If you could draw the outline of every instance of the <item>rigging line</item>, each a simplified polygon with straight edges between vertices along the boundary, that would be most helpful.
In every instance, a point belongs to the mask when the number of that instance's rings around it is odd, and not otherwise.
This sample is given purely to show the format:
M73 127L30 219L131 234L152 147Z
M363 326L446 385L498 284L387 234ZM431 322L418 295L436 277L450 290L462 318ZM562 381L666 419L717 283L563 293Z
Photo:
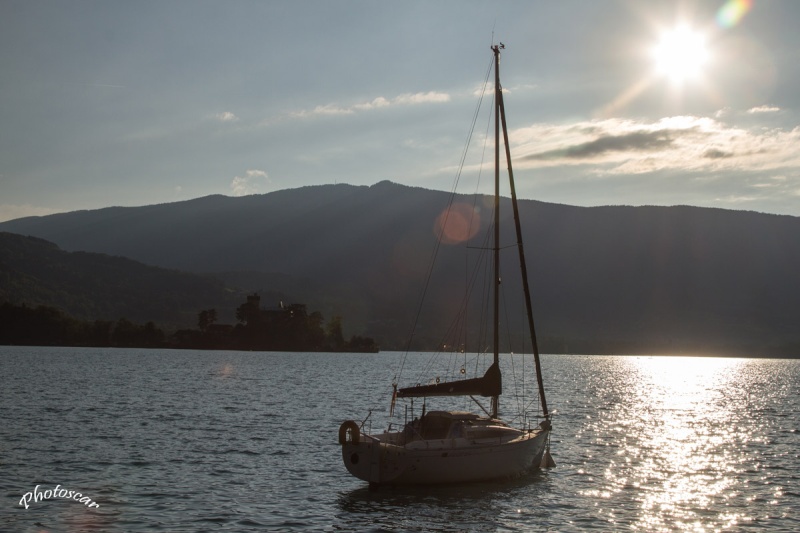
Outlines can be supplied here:
M489 348L487 344L490 329L488 325L487 315L489 314L489 305L492 287L492 266L488 252L489 248L482 248L480 255L480 261L476 270L476 277L479 271L483 273L480 279L483 283L479 293L480 297L478 306L479 312L478 322L479 326L478 339L479 346L484 345L483 349L479 351L483 354L487 353ZM491 240L492 236L492 226L487 228L484 238L485 243Z
M472 222L476 215L478 201L481 196L479 193L487 151L493 116L494 105L491 105L490 111L487 115L487 121L484 136L483 150L481 152L481 156L473 195L472 212L470 222L470 227L472 227ZM490 62L489 68L485 77L482 94L485 95L488 90L489 78L490 78L493 62ZM464 343L465 347L468 346L469 340L467 336L469 331L468 324L468 317L465 316ZM465 280L468 275L468 264L469 254L465 252ZM478 260L478 265L482 261L485 255L481 254ZM492 103L494 103L494 91L492 91ZM468 308L465 304L465 315L468 313ZM467 244L466 249L467 251L472 248ZM485 239L489 240L489 233ZM478 337L480 341L480 331Z
M477 121L482 103L486 92L486 85L492 70L494 59L492 58L488 67L483 90L476 106L471 125L467 136L466 145L461 158L460 164L455 176L450 199L446 212L445 218L439 232L429 266L425 283L421 295L417 311L408 340L405 352L398 372L396 372L394 380L396 382L398 378L402 373L417 327L422 308L430 283L436 258L441 244L441 238L447 223L447 219L455 196L455 192L463 170L463 168Z
M473 301L473 295L477 293L482 295L486 292L487 278L486 271L490 268L490 264L487 260L486 247L478 247L481 252L476 259L471 273L468 278L464 295L459 306L460 311L447 334L453 336L462 335L466 336L465 331L470 326L467 322L469 309L469 302ZM485 340L484 324L485 310L485 305L479 305L479 322L480 326L477 336L479 342ZM465 354L469 352L466 338L464 338L464 350ZM484 281L483 288L479 288L479 282L482 278ZM484 238L489 240L491 231L487 233ZM484 295L479 301L487 301Z
M521 339L521 372L522 376L521 383L522 381L521 392L521 400L522 405L519 412L525 413L524 406L526 399L526 394L528 382L527 383L526 378L525 369L527 368L525 363L526 359L526 335L524 325L522 325L522 330L519 335Z
M450 194L455 195L469 150L477 121L487 90L488 81L492 71L493 59L489 64L485 77L482 91L478 101L468 133L463 152L460 160L458 169L454 178L454 182Z
M466 324L467 317L468 305L477 289L479 279L489 280L485 272L490 266L484 249L484 253L479 254L470 277L467 282L467 289L458 307L459 311L444 334L438 342L438 347L446 344L448 340L455 339L458 346L459 342L459 331L463 331L467 328L468 324ZM429 374L433 365L433 358L431 358L426 365L418 372L418 381L424 381L426 376ZM485 239L490 239L490 232L487 232ZM479 331L479 338L486 334ZM485 313L482 307L481 317L482 319ZM468 351L465 345L465 359ZM441 354L441 349L436 351ZM481 319L480 324L485 323ZM485 282L484 287L489 285ZM483 289L481 294L487 289ZM483 272L483 276L479 275Z
M483 149L481 155L481 161L478 170L478 178L476 181L476 185L474 195L476 196L475 201L476 203L480 185L483 167L486 160L486 155L494 113L493 112L495 106L492 105L487 116L487 121L484 139ZM485 79L483 88L482 97L488 90L488 83L493 61L490 65L489 70ZM494 91L492 91L492 104L494 104Z
M478 399L471 395L469 397L472 399L474 403L478 405L481 410L489 417L491 418L491 415L487 409L482 405Z
M505 330L507 341L507 346L510 353L511 369L511 373L514 385L514 397L516 401L518 413L522 413L522 407L519 395L517 383L517 377L514 362L513 341L511 329L511 322L508 309L509 302L505 288L505 284L500 284L503 308L503 311L505 319ZM524 373L523 374L522 379L524 380ZM524 381L522 383L524 389Z
M471 299L480 278L480 273L486 269L487 262L485 253L481 253L476 260L471 273L467 271L466 290L459 306L460 311L454 320L446 335L452 337L458 336L457 331L459 327L464 328L468 325L466 324L468 309L468 304Z
M467 249L473 249L489 251L493 251L495 249L492 247L487 245L485 246L468 246ZM500 251L506 250L512 248L517 248L519 247L517 243L498 247ZM494 226L490 226L490 231Z

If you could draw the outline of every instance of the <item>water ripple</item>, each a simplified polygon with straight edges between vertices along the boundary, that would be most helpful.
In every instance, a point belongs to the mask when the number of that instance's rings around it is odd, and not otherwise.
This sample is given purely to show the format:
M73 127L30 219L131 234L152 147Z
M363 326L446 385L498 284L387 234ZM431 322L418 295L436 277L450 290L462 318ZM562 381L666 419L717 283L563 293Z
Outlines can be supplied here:
M800 481L796 473L800 447L800 362L768 360L569 356L544 356L543 363L550 403L557 411L551 448L558 467L511 483L372 491L344 471L336 438L340 421L373 413L370 423L377 429L386 425L393 354L298 354L2 347L0 353L0 421L0 529L19 531L251 531L274 530L352 531L736 531L744 529L800 530ZM18 503L24 492L58 485L87 494L101 506L91 510L77 502L54 498L23 508ZM422 368L426 359L411 357L408 364Z

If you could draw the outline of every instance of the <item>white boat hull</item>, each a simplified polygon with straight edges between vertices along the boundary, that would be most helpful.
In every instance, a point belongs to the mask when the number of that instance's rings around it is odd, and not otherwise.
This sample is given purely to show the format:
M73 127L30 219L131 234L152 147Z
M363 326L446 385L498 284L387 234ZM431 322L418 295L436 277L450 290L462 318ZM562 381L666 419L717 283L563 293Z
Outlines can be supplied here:
M342 443L342 458L349 472L356 477L375 485L440 484L485 481L518 477L539 468L547 447L549 430L540 428L529 432L524 432L512 439L491 439L469 440L462 438L418 441L402 446L387 443L380 437L389 437L389 433L377 436L362 435L358 443L348 442Z

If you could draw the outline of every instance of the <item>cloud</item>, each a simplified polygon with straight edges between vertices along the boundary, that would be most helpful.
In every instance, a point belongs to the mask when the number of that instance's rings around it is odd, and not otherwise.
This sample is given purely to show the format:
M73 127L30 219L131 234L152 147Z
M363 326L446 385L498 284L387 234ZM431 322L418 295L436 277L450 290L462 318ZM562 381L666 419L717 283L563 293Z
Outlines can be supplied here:
M378 97L369 102L357 104L348 109L349 112L362 111L369 111L375 109L386 107L392 105L391 101L383 97Z
M782 110L778 107L765 105L761 105L763 106L754 107L746 111L751 114L766 113L774 113Z
M265 171L254 169L246 170L245 176L235 176L230 184L231 192L233 196L242 196L257 193L262 182L267 184L270 183L268 175Z
M659 150L668 146L673 143L668 130L648 132L641 131L620 135L612 135L602 136L587 142L551 151L529 155L524 159L550 159L554 158L583 159L590 158L610 152L641 151Z
M217 120L221 122L237 122L240 120L238 116L231 112L226 111L226 112L217 113L214 117Z
M429 103L445 103L450 101L450 95L446 93L441 93L432 91L426 93L404 94L397 97L393 100L393 104L404 105L413 105Z
M762 124L745 127L706 117L676 116L650 122L615 119L597 120L565 125L539 124L512 132L511 141L517 145L512 152L519 154L517 165L527 168L584 165L595 165L594 175L614 174L638 174L665 170L698 172L749 171L763 172L786 168L800 168L800 155L795 148L800 140L800 129L764 128Z
M746 195L729 195L715 198L715 201L722 204L728 204L734 206L741 204L751 203L760 199L760 198L756 196Z
M703 157L714 159L732 157L733 153L723 151L715 148L709 148L703 155Z
M342 106L334 104L321 105L309 110L302 110L290 114L295 117L304 118L318 116L345 115L350 115L359 112L365 112L393 106L407 106L434 103L444 103L449 102L451 98L449 94L433 91L409 94L402 94L391 99L381 96L375 98L369 101L355 104L348 106Z
M0 222L31 216L43 216L56 213L61 211L55 209L44 207L34 206L30 204L0 204Z

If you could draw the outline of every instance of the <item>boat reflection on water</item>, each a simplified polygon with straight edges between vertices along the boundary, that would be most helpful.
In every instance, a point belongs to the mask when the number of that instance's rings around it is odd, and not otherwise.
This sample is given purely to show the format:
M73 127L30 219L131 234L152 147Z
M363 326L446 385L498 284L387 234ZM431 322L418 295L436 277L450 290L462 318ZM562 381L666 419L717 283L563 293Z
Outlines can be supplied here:
M547 469L542 469L523 477L495 482L490 482L428 486L422 491L419 486L393 486L388 490L374 491L365 486L339 493L337 501L339 510L332 524L335 530L351 531L363 529L365 524L369 524L375 530L395 530L427 532L432 531L500 531L529 530L536 523L537 503L558 500L549 481ZM527 507L513 507L521 502L526 502Z
M762 467L761 457L768 447L758 414L770 402L745 389L763 379L753 373L763 371L763 362L743 359L680 357L641 357L637 358L614 358L620 379L598 396L616 399L612 404L598 406L597 419L583 427L584 437L596 434L590 454L597 456L602 453L606 467L594 490L586 490L582 494L610 502L603 513L612 523L615 519L614 501L618 492L631 491L636 493L641 510L633 528L647 531L704 529L702 525L710 520L723 529L734 528L757 519L749 513L748 504L754 498L769 497L769 493L754 494L742 475ZM780 486L768 490L781 491ZM630 515L623 521L630 524Z

